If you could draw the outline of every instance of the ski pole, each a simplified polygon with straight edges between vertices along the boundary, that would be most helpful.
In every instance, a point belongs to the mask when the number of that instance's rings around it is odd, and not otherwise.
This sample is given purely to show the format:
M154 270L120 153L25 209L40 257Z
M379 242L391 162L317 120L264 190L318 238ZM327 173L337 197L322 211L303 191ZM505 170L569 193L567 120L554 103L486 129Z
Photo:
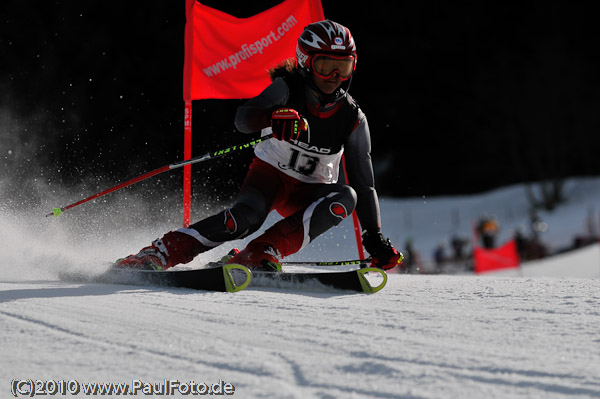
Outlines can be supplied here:
M372 262L372 257L369 257L362 259L340 260L334 261L285 261L281 262L282 266L337 266L356 265L360 265L361 268L368 266ZM399 256L398 265L405 259L403 253L399 252Z
M355 265L359 265L362 267L367 265L371 263L371 258L369 257L364 259L341 260L335 261L284 261L280 263L284 266L338 266Z
M249 142L231 146L227 148L209 152L203 155L169 164L126 181L115 186L72 204L59 208L53 208L52 212L44 216L48 217L53 215L56 217L60 216L64 211L85 203L134 184L167 171L179 168L184 166L206 161L224 156L231 153L253 147L257 144L272 137L272 133Z

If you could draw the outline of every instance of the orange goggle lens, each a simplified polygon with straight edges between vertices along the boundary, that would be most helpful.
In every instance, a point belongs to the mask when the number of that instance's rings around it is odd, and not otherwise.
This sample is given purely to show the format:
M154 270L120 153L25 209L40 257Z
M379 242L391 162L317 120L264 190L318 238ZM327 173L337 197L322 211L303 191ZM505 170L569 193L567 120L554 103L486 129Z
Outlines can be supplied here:
M345 80L351 77L355 67L355 58L352 56L344 56L342 57L326 55L318 55L313 58L312 65L313 72L322 78L326 79L332 76L337 70L341 79Z

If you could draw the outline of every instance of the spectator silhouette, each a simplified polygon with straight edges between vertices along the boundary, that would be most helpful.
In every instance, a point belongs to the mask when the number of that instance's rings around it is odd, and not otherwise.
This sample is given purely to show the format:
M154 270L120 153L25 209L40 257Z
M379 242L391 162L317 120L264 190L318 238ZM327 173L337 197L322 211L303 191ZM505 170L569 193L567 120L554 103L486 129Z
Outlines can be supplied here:
M499 224L495 216L491 216L487 214L483 214L480 219L478 225L477 230L482 243L482 246L487 249L491 249L495 247L497 237L500 229Z

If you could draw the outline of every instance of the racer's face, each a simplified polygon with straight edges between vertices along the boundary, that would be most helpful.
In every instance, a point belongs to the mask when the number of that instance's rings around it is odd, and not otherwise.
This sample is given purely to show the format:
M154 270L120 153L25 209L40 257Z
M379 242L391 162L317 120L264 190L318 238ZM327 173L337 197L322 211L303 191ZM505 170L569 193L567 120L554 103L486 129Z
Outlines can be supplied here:
M312 76L313 81L318 88L325 94L331 94L335 92L339 88L342 83L342 80L338 71L334 71L330 76L326 78L322 78L313 73Z

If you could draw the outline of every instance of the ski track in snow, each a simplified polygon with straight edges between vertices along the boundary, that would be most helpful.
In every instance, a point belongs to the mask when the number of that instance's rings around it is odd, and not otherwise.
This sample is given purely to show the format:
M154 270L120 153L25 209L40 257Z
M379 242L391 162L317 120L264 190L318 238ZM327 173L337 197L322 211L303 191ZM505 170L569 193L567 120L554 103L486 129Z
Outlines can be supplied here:
M0 319L3 353L1 379L7 392L12 378L53 379L73 379L89 382L128 382L136 378L149 383L169 379L215 382L221 379L236 386L234 397L249 398L481 398L600 398L600 281L596 279L545 279L456 276L391 275L386 289L374 295L258 288L251 288L235 294L187 290L90 284L79 285L52 281L4 281L0 283Z

